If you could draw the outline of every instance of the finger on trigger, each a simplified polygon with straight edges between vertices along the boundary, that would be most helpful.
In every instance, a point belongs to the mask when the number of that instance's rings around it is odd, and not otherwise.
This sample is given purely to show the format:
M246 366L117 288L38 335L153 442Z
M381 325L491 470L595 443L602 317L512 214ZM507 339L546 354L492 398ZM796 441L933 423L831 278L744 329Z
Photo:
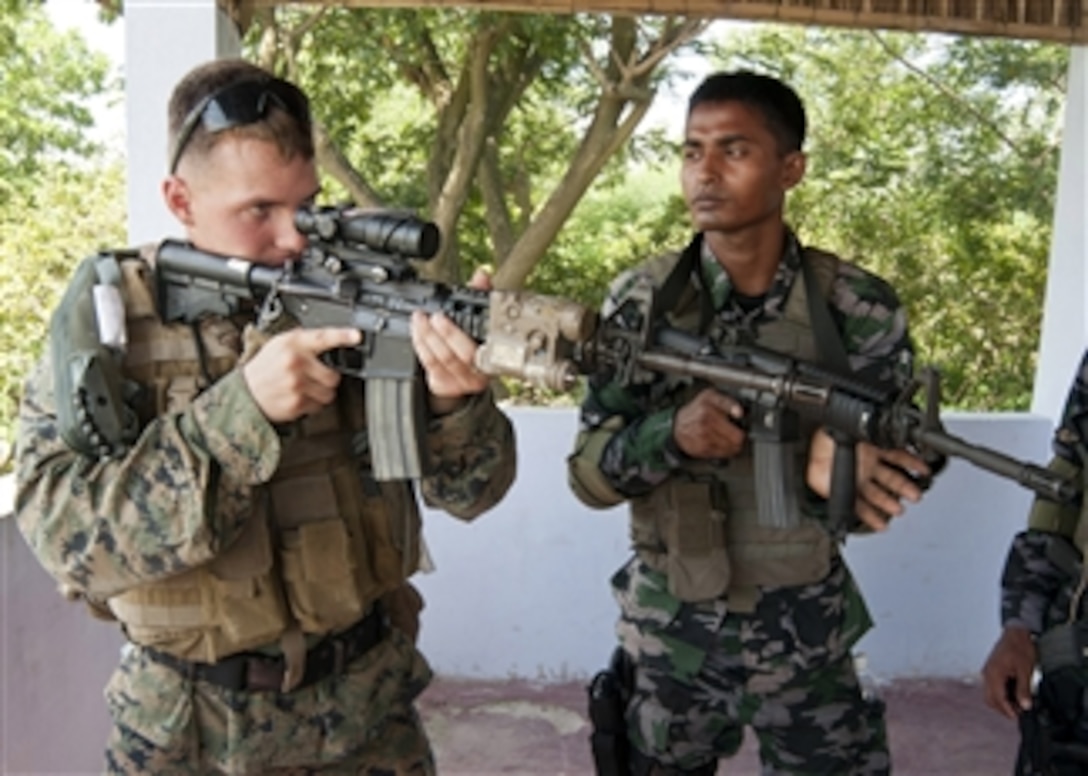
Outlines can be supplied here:
M729 395L719 392L715 392L715 403L725 414L734 419L740 419L743 415L743 409L739 403Z

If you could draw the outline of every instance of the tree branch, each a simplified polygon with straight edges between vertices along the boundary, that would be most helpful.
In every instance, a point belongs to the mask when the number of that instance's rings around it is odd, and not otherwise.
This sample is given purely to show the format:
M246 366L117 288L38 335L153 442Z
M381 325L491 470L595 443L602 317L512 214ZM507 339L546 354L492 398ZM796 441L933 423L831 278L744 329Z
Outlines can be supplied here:
M898 62L967 112L972 115L979 124L986 127L991 131L1016 154L1027 161L1036 161L1019 147L1016 142L990 121L973 106L935 79L928 73L896 52L877 31L870 31L871 35L884 50L889 57Z

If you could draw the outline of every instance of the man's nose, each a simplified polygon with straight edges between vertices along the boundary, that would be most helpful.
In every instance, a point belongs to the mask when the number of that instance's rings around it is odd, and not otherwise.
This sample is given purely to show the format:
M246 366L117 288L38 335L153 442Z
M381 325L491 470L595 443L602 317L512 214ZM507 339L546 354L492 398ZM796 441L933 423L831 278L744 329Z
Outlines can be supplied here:
M719 177L719 161L716 155L708 153L702 156L698 161L696 169L696 173L697 179L701 182L709 182L715 180Z
M306 247L306 237L295 227L294 215L293 211L283 215L277 222L276 244L277 248L297 255Z

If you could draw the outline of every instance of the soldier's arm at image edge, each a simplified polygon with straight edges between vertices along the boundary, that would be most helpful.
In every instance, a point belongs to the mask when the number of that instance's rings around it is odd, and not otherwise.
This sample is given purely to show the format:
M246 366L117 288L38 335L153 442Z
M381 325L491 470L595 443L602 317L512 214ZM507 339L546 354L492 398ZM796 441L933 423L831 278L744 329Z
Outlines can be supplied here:
M42 360L29 379L20 410L17 447L15 516L21 531L41 563L55 578L78 591L105 596L206 563L236 538L250 512L250 488L269 479L279 463L279 438L255 405L238 371L232 372L204 392L186 410L156 418L144 428L132 449L122 459L93 461L69 449L59 434L48 361Z

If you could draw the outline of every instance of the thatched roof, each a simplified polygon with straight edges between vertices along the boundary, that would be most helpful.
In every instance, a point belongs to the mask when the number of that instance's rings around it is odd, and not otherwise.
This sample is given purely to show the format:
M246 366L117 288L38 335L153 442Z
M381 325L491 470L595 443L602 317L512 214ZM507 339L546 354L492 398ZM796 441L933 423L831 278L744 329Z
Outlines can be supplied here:
M645 14L668 14L770 21L859 28L876 28L942 32L1043 40L1066 43L1088 43L1088 28L1084 25L1088 0L531 0L302 0L301 4L317 4L356 7L468 7L487 10L551 13L593 12ZM225 5L243 11L286 4L278 0L219 0Z

